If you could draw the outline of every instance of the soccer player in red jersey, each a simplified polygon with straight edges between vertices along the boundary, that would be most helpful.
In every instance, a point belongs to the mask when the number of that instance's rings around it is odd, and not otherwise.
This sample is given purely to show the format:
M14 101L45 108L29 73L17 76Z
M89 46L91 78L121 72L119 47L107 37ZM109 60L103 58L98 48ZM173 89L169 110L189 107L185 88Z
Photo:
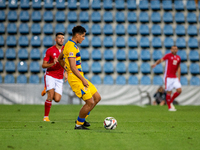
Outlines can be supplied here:
M162 58L156 61L155 64L152 65L152 69L153 68L157 65L164 61L166 62L164 78L165 86L165 90L167 91L166 100L168 106L168 110L171 111L176 111L176 110L172 103L177 96L179 96L182 91L181 87L180 78L181 72L180 63L181 61L180 56L177 55L178 48L176 47L178 46L172 46L171 49L171 53L167 54ZM174 87L176 90L176 91L171 98L172 90ZM177 72L178 78L176 75Z
M63 45L64 41L64 34L59 32L59 33L56 34L56 39L55 37L56 44L53 46L47 49L43 62L42 66L43 68L47 68L44 77L45 86L47 93L47 99L45 102L45 110L44 117L43 121L50 121L49 118L49 114L53 99L55 102L59 102L61 99L63 88L62 90L63 84L63 74L65 78L65 83L67 80L67 75L66 71L64 74L64 70L60 64L59 65L58 58L59 56L64 47Z

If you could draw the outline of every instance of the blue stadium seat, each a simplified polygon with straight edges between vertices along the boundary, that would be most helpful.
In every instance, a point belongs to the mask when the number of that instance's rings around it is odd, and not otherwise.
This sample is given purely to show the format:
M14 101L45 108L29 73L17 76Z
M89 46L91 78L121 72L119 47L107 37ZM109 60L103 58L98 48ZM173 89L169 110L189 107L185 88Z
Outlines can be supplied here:
M65 9L65 0L56 0L56 7L58 10Z
M155 48L161 48L162 46L161 38L157 37L154 37L152 40L152 46Z
M0 48L0 59L4 59L4 52L2 48Z
M90 55L88 50L86 49L81 49L80 52L82 61L83 60L89 60L90 59Z
M17 41L15 36L7 36L6 42L7 46L11 46L12 47L17 45Z
M5 57L8 59L16 59L16 53L15 49L11 48L9 48L6 50Z
M77 22L77 18L78 20L77 15L75 11L69 11L67 15L68 21L71 22Z
M104 22L113 22L113 16L111 12L106 11L105 13L104 11L103 18Z
M176 42L176 46L179 48L186 48L186 43L185 38L177 38Z
M28 58L28 53L27 49L23 48L21 49L19 49L18 54L18 58L21 60L27 60Z
M129 10L133 10L137 9L136 0L127 0L127 7Z
M163 17L163 21L166 23L172 23L173 21L173 17L171 12L164 12Z
M0 9L5 9L6 7L6 0L1 0L0 3ZM1 83L1 82L0 81L0 83Z
M54 19L52 11L51 11L47 10L49 11L45 11L43 15L43 20L46 22L53 22L53 18Z
M113 29L111 24L105 24L103 29L103 33L106 35L112 35L113 33Z
M164 11L165 10L172 10L172 1L170 0L163 0L162 3Z
M101 16L100 12L96 11L95 11L93 12L92 12L91 16L91 20L96 23L101 22Z
M54 8L53 4L53 0L44 0L44 8L47 9L53 9Z
M77 0L68 0L68 8L72 10L77 9Z
M29 34L29 27L27 23L21 23L19 27L19 30L20 34Z
M136 25L132 24L129 24L127 30L128 34L131 35L137 35L137 29Z
M4 83L7 84L11 84L15 83L15 79L13 75L11 74L7 74L4 78Z
M122 48L126 47L126 43L124 37L117 37L116 40L116 45L118 48Z
M89 41L88 37L85 37L85 38L80 45L82 47L89 47Z
M185 63L181 63L180 65L181 69L181 74L187 74L188 73L188 69L186 64Z
M88 12L84 11L83 11L81 12L80 12L79 16L79 20L82 22L89 22L89 16Z
M132 23L137 22L137 16L135 12L128 12L127 17L128 22Z
M28 22L30 18L29 12L24 10L23 10L20 12L19 19L20 17L20 21L24 22ZM40 18L40 20L41 20L41 19Z
M134 73L134 74L138 73L138 66L136 62L130 62L128 66L128 69L129 73Z
M191 77L190 81L190 85L199 86L200 85L200 81L199 77L195 76L194 76L192 77Z
M58 22L65 22L65 20L66 22L65 15L64 11L57 11L55 15L55 20Z
M14 10L10 10L8 13L7 18L9 21L17 21L17 12Z
M101 33L101 28L99 24L93 24L91 28L91 30L92 34L96 35L100 35Z
M147 37L141 37L140 42L140 46L143 48L149 48L150 46L149 38Z
M121 61L125 61L126 59L126 54L125 50L117 50L116 55L117 60Z
M93 84L97 85L102 84L101 77L98 75L93 75L91 79L92 84Z
M91 55L93 60L101 60L102 59L102 55L100 50L98 49L96 49L92 51Z
M24 61L20 61L19 63L18 61L17 68L18 72L23 73L24 73L28 71L28 66L26 62Z
M176 27L175 31L178 36L182 36L185 35L185 29L184 25L176 25Z
M196 50L190 50L189 55L190 62L191 61L199 61L200 60L199 56L199 52Z
M197 23L197 17L195 13L190 13L192 12L188 13L187 14L187 22L190 23Z
M31 41L31 46L36 47L42 46L41 45L40 37L38 36L32 36Z
M198 19L200 23L200 13L199 15L199 19Z
M171 50L170 49L166 49L165 51L165 55L171 53Z
M17 32L17 27L15 23L9 23L7 26L7 32L10 34L16 34Z
M188 85L188 81L186 77L185 76L182 76L181 75L180 80L181 85L185 86L183 85Z
M29 83L32 84L39 84L40 80L38 75L34 74L35 75L30 75L29 79Z
M20 84L26 84L27 82L27 77L24 75L21 75L17 76L17 83Z
M42 58L44 58L45 54L46 54L47 48L43 50L42 54Z
M116 80L116 84L121 85L125 85L126 83L126 78L122 75L118 75L120 76L117 76Z
M198 44L199 46L198 41L196 38L195 38L189 38L188 43L189 48L198 48Z
M30 7L30 3L29 5L30 0L20 0L20 7L23 9L29 9Z
M16 68L14 61L6 61L5 66L5 68L6 72L11 73L15 72L15 66Z
M124 0L116 0L115 3L115 8L118 10L124 10L125 8L125 4Z
M198 1L198 8L200 11L200 1Z
M161 35L161 29L160 25L156 25L154 24L151 29L151 33L154 35Z
M32 21L36 22L40 22L42 18L40 11L33 11L31 16L32 20Z
M98 62L93 62L91 66L91 69L93 73L101 73L102 71L101 64Z
M113 41L112 37L104 37L104 39L103 43L104 47L110 48L108 47L113 47L114 44Z
M38 61L32 61L30 64L30 71L33 73L39 73L40 71L40 66Z
M140 34L143 35L149 35L149 29L148 25L144 24L141 24L139 30Z
M140 81L141 84L144 85L150 85L151 84L151 80L149 76L145 75L143 76L142 77Z
M138 54L137 50L131 49L129 49L128 54L128 56L129 60L135 61L133 60L138 60Z
M32 0L32 8L35 9L41 9L42 8L41 1L41 0Z
M116 22L120 23L124 23L126 18L125 17L124 13L122 12L116 12L115 18Z
M25 47L29 46L29 41L27 36L23 35L19 37L18 43L21 47Z
M139 8L142 10L148 10L149 8L148 0L140 0L139 4Z
M184 23L185 21L185 17L183 13L181 12L177 12L175 15L175 21L178 23Z
M4 46L4 39L2 35L0 35L0 46Z
M145 62L143 62L140 67L140 69L143 74L147 74L151 73L151 68L149 63Z
M103 80L103 84L109 85L113 85L114 84L114 80L112 76L110 75L105 75Z
M3 72L3 65L1 61L0 62L0 72ZM0 81L0 83L1 83L1 82Z
M151 21L154 23L160 23L161 21L161 17L159 12L153 12L151 15Z
M167 48L171 48L174 44L174 42L172 38L170 37L166 37L164 41L164 46Z
M198 63L191 63L190 66L190 73L193 74L200 74L200 67Z
M160 5L160 0L154 0L149 2L151 2L151 4L150 5L152 10L160 10L161 6Z
M91 41L92 46L95 47L101 47L101 41L100 37L96 37L94 35Z
M64 24L56 24L55 29L55 33L56 33L60 32L65 33L65 29Z
M67 33L71 35L72 35L72 31L73 27L77 26L74 24L68 24L67 29Z
M187 61L187 55L185 50L179 50L177 53L177 55L179 55L181 59L181 61Z
M141 55L140 55L142 60L145 61L149 61L151 59L151 55L149 50L141 50Z
M45 23L43 27L43 30L44 34L53 34L53 25L50 23Z
M163 29L164 34L167 35L173 35L173 29L171 25L165 25Z
M82 70L84 73L89 73L90 71L89 64L87 62L83 62L82 60L81 64Z
M187 31L188 35L192 36L196 36L198 32L197 33L197 29L196 25L189 25L187 29Z
M3 23L0 23L0 34L4 34L5 32L5 27Z
M43 39L43 44L45 47L49 47L53 46L53 40L51 36L45 36Z
M117 24L116 27L115 31L117 35L125 35L125 29L124 25L120 24Z
M17 9L18 7L18 0L8 0L8 7L11 9Z
M31 50L30 54L30 58L34 60L39 60L40 58L40 50L35 48Z
M149 22L149 17L147 12L140 12L139 18L140 22L145 23Z
M134 85L138 85L139 83L137 76L133 75L131 75L130 77L129 75L128 84Z
M96 1L92 1L91 8L92 6L92 9L96 10L100 10L101 8L101 0L94 0Z
M0 21L5 21L6 16L4 11L2 10L0 10Z
M112 50L108 49L107 48L104 52L104 59L107 60L114 60L114 55Z
M196 9L196 7L195 0L191 0L187 1L187 2L186 6L187 10L191 11L195 11Z
M175 0L174 5L175 10L179 11L183 11L184 10L184 6L183 1L177 0Z
M154 76L153 79L153 83L154 85L158 85L162 86L163 84L163 78L160 76Z
M154 61L158 61L157 60L162 58L163 57L162 54L161 50L154 50L152 54L152 57Z
M80 7L82 10L86 10L89 9L89 1L87 0L80 0Z
M86 35L89 35L90 31L88 24L82 24L80 25L86 29Z
M33 23L31 27L31 30L32 34L41 34L41 27L39 23Z
M113 73L114 71L113 63L109 62L105 62L104 65L103 69L105 73Z
M112 0L103 0L103 7L105 10L109 10L113 9L112 2Z

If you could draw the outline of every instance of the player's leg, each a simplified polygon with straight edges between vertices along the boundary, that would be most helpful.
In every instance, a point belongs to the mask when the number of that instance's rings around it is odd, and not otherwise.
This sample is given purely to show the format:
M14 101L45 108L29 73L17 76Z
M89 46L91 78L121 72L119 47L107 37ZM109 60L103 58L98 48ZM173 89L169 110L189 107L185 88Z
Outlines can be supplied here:
M165 105L165 100L161 101L159 105L161 106Z
M45 81L46 79L46 75L44 75L44 88L42 92L41 91L41 96L44 96L46 93L46 85Z
M58 103L61 99L62 95L63 87L63 80L61 79L55 79L55 90L54 97L54 101Z
M174 81L174 87L176 90L176 91L173 95L171 99L171 104L174 100L174 99L180 95L182 91L181 84L179 80L178 79L177 77Z
M94 108L101 99L101 97L99 93L97 91L94 95L93 93L94 104L91 110Z
M166 97L166 102L168 106L168 109L172 108L171 107L171 102L170 104L171 100L171 96L173 87L173 83L171 78L166 78L165 81L165 91L167 92Z

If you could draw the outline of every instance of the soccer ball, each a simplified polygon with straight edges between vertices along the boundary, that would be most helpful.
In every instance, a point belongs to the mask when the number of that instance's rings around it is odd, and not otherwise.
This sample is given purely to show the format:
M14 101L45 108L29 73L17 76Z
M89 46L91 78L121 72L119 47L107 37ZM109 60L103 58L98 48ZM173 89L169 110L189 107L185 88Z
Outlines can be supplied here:
M109 129L111 130L116 128L117 124L117 120L115 118L111 117L107 117L107 119L106 117L103 124L104 126L104 128Z

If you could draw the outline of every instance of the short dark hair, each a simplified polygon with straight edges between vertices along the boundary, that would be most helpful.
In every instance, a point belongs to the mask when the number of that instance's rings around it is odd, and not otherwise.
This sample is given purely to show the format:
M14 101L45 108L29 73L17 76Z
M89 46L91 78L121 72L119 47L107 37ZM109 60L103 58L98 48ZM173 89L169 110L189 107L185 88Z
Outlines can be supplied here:
M58 32L57 34L56 32L56 37L59 35L63 35L64 37L64 33L60 32Z
M80 34L84 34L86 31L87 30L83 27L79 25L77 26L75 26L72 30L72 34L73 36L77 34L76 33Z

